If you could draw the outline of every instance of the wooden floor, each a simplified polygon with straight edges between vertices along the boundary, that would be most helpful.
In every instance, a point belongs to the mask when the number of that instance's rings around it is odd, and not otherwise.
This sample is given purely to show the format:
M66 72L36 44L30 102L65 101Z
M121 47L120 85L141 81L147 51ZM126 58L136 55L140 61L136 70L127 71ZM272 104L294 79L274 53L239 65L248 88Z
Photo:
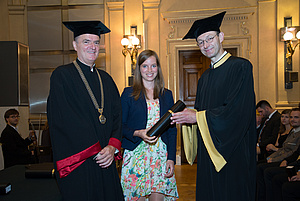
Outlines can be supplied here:
M177 185L179 196L179 197L178 201L195 201L196 178L197 164L193 164L192 166L188 164L184 164L180 165L176 165L175 168L175 174Z

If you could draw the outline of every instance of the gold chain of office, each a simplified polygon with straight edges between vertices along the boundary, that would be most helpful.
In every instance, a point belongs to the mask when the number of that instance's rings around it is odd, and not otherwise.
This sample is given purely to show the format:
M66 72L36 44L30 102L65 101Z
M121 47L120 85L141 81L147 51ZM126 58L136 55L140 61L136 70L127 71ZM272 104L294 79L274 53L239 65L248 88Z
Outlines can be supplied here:
M99 73L97 69L95 69L97 73L100 84L101 98L101 106L100 108L93 93L90 87L88 82L87 82L86 78L83 73L76 60L72 62L73 63L78 71L82 80L83 81L93 103L95 107L98 111L100 115L99 116L99 120L101 124L105 124L106 123L106 119L104 115L103 116L104 104L104 96L102 80Z

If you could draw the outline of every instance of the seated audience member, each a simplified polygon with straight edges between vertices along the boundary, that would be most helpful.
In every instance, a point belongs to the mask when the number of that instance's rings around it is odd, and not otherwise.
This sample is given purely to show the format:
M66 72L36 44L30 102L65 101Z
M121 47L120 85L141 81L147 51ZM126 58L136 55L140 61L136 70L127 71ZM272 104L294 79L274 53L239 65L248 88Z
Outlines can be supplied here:
M24 140L18 132L16 127L19 121L19 112L14 109L10 109L5 112L5 113L4 117L7 124L1 135L0 142L2 143L2 147L4 159L4 167L7 168L14 165L21 164L27 164L34 163L35 159L31 152L30 150L29 152L28 146L36 140L34 132L30 132L29 136L25 139Z
M286 175L278 175L273 178L272 182L274 187L274 191L277 191L282 193L282 195L280 196L274 196L274 197L273 201L299 201L300 199L300 160L298 160L294 163L296 164L293 164L296 169L296 175L292 176L291 178Z
M273 152L279 151L277 150L282 147L284 142L286 139L291 129L290 120L290 111L292 110L287 109L285 110L283 110L281 114L281 120L280 127L277 139L275 145L271 144L268 144L266 148L266 151L274 153Z
M267 168L272 167L274 167L283 166L282 161L287 160L285 159L289 157L298 149L300 142L300 110L299 108L295 108L291 110L290 117L290 123L293 128L290 133L289 133L287 138L283 144L282 148L280 148L275 152L268 157L267 159L267 163L262 163L257 165L257 201L264 201L265 199L265 189L264 172Z
M271 106L266 100L262 100L257 103L256 108L259 113L263 116L263 121L258 138L257 146L258 160L260 160L264 159L267 155L266 150L266 146L269 144L275 144L277 138L280 125L280 120L281 116L279 112L271 107Z
M280 148L275 152L270 155L267 159L268 164L269 163L274 162L280 162L284 159L292 155L297 149L300 143L300 109L298 108L293 108L290 114L290 123L293 128L289 134L288 135L281 148Z
M289 166L294 166L298 171L300 167L300 157L299 159L300 153L300 146L299 146L296 152L295 152L289 157L282 161L279 167L270 167L265 169L264 174L264 178L266 190L266 201L281 201L283 200L282 195L282 184L288 181L288 176L286 171L286 167ZM298 186L298 190L300 193L300 189ZM290 184L293 185L295 184ZM291 190L293 189L292 187Z

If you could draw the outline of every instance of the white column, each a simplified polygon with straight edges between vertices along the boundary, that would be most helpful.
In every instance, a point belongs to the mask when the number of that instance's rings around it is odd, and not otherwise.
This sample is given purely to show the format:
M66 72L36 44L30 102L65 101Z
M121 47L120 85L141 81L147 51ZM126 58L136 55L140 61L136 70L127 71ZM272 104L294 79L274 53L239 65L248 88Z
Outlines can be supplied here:
M143 14L144 18L143 21L145 30L144 31L144 35L145 45L144 49L149 49L153 50L159 55L160 48L160 44L159 35L160 31L159 20L160 20L159 15L159 10L160 0L154 0L156 1L148 0L143 0Z
M106 4L107 8L107 12L105 18L105 23L111 31L109 34L105 34L106 58L106 71L111 75L115 82L118 88L120 93L121 93L126 85L126 69L124 63L124 57L122 54L122 50L121 39L123 38L124 22L124 2L107 2Z
M10 27L10 36L9 40L13 41L17 41L23 43L27 45L28 43L28 34L27 17L27 13L26 0L22 0L18 1L9 1L8 4L9 21Z

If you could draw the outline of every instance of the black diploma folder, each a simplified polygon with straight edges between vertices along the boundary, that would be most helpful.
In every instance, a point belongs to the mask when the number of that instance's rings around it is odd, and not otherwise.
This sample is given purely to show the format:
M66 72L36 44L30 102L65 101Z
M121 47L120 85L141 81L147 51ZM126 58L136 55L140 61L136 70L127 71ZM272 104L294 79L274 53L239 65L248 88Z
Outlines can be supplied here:
M54 172L54 168L53 163L41 163L39 164L31 164L24 166L26 167L25 174L25 178L54 178L55 176Z
M165 130L166 129L170 126L171 121L170 118L172 115L172 113L180 112L183 111L186 106L181 100L178 100L160 119L147 133L148 136L157 136L157 137L162 134Z

